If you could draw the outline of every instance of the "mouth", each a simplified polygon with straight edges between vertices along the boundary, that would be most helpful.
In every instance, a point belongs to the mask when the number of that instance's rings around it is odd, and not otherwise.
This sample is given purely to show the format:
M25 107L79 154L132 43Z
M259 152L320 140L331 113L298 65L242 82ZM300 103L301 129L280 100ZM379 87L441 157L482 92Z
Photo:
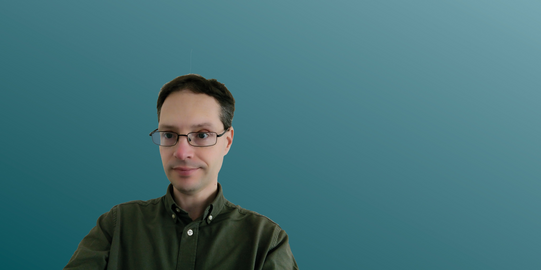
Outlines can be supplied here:
M197 171L199 170L199 168L189 167L179 166L175 166L177 167L173 167L173 170L182 176L189 176L193 174Z

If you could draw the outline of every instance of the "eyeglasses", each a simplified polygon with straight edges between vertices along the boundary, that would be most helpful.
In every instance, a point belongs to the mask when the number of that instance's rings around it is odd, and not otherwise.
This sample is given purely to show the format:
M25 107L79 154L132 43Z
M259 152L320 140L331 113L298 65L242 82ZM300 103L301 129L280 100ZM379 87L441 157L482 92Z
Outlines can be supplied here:
M152 138L153 143L160 146L168 147L176 145L181 135L187 137L187 140L190 145L196 147L206 147L215 145L217 142L217 138L222 136L230 129L226 129L223 133L219 134L215 132L193 132L186 134L179 134L174 132L168 131L159 131L156 129L149 134Z

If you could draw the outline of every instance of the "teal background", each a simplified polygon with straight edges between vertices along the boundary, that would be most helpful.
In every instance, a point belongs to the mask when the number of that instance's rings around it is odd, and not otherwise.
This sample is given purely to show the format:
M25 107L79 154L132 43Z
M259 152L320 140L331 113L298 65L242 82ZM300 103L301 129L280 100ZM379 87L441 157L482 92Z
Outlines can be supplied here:
M541 1L397 1L52 1L2 1L0 5L1 119L1 199L0 256L3 269L58 269L64 266L98 217L117 203L163 196L168 183L162 168L158 150L147 134L158 126L155 105L160 87L174 77L192 72L224 82L236 98L235 139L219 177L228 200L272 218L288 232L292 249L301 269L541 269L540 164L541 68Z

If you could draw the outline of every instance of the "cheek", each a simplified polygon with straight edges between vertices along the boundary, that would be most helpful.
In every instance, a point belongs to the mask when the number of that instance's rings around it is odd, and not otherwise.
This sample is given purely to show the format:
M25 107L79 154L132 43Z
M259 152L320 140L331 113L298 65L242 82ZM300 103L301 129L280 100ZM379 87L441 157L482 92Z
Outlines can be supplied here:
M172 154L169 150L170 149L166 149L160 148L160 156L162 160L162 161L164 164L164 166L166 162Z
M223 149L216 148L212 149L210 148L208 149L204 149L209 151L201 151L198 156L198 158L202 160L209 165L218 163L219 161L219 159L222 158L220 155L222 151L221 150Z

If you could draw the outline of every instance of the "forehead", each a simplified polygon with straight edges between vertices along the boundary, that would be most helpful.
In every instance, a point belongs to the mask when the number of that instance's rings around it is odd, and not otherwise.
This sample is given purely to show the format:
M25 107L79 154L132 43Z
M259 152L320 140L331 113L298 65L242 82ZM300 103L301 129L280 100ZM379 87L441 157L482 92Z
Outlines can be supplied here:
M165 127L182 129L205 128L219 129L223 127L220 118L221 107L217 101L212 97L205 94L197 94L187 90L182 90L182 91L171 93L165 100L162 106L160 114L160 120L159 127L161 128Z

